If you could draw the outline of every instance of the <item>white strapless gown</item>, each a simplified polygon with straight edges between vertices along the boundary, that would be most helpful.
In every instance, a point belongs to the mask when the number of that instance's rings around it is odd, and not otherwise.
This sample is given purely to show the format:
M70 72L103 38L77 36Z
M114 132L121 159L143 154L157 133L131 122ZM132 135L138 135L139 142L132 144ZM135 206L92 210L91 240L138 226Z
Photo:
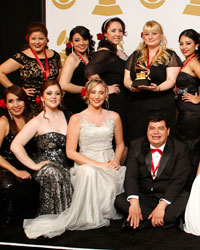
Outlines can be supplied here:
M185 216L185 220L184 231L191 234L198 236L200 236L200 175L198 175L195 179L193 183L191 191L188 202L186 207Z
M71 175L71 180L74 190L71 206L59 215L42 215L34 219L30 219L24 220L24 230L28 238L36 238L40 236L44 236L50 238L61 234L66 230L84 230L97 228L110 225L110 220L120 219L121 217L117 212L114 206L115 196L124 191L123 189L123 185L126 168L125 166L121 166L118 170L111 170L92 166L88 164L80 165L76 164L70 171ZM114 119L109 110L104 122L99 126L89 122L80 113L81 119L81 125L79 141L80 153L90 158L101 162L105 162L114 158L114 152L112 147L112 143L114 127Z

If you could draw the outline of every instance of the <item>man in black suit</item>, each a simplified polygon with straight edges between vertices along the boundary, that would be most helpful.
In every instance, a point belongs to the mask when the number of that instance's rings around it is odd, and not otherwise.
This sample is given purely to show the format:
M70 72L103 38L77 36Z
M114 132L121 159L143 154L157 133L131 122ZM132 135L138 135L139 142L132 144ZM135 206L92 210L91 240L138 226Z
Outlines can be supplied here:
M167 227L175 224L178 217L184 213L189 194L185 189L186 181L187 181L190 169L190 164L188 156L188 152L186 144L178 141L169 135L170 130L166 113L158 112L150 116L147 131L147 136L135 140L131 142L127 160L127 168L124 185L125 189L125 193L120 194L116 198L115 204L116 208L128 214L126 222L126 227L127 224L135 229L145 225L151 225L155 227L163 226Z

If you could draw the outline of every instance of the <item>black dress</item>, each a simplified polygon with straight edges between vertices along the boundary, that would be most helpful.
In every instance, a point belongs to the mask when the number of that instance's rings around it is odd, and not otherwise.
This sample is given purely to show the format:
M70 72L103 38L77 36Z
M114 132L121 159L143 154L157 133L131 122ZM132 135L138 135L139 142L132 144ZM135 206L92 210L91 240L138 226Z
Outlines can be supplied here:
M0 167L0 222L4 224L14 223L20 219L27 218L35 216L37 210L38 204L38 191L39 191L38 187L33 179L29 180L25 179L25 180L17 177L6 169ZM0 155L12 165L19 170L25 170L30 172L28 168L27 168L17 160L14 154L10 151L10 147L11 143L14 138L14 136L10 130L8 134L4 139L1 146L0 151ZM32 142L26 145L26 150L29 151L32 147Z
M191 175L189 180L188 187L191 188L192 183L195 177L200 157L200 104L194 104L190 102L184 102L181 98L184 93L190 93L194 95L195 93L199 93L198 89L200 85L200 79L189 74L185 72L180 72L177 78L177 92L178 96L177 100L178 116L176 124L176 137L181 140L187 143L189 147L190 154L189 154L192 167L191 171Z
M173 136L175 128L176 113L175 96L172 88L165 91L158 92L154 92L145 90L138 92L134 92L128 91L127 106L127 114L128 132L129 142L134 139L144 136L146 134L147 126L147 122L149 115L156 111L163 111L167 113L169 119L170 127L170 132ZM150 70L150 78L152 83L159 85L166 80L167 73L166 70L169 67L179 67L183 64L180 59L175 52L171 50L167 50L170 56L170 59L168 65L162 64L157 65L159 66L151 65ZM130 71L131 79L135 80L137 71L135 71L134 67L138 57L140 56L136 50L129 58L126 65L126 69Z
M20 78L21 86L25 88L34 88L36 89L36 93L32 96L28 96L33 114L33 115L37 115L38 113L38 107L35 101L36 96L39 94L41 85L44 83L45 79L43 71L42 71L40 66L35 58L33 58L29 57L22 52L20 52L13 55L12 58L23 66L19 71L20 73ZM49 74L48 79L50 80L56 80L59 74L59 69L60 55L55 51L54 50L54 54L52 57L48 58L49 68ZM44 58L45 59L40 59L41 63L46 71L46 59Z
M87 108L87 106L85 102L81 97L80 93L75 94L67 92L66 92L64 96L64 104L66 108L74 114L74 113L78 113L82 111ZM80 62L74 72L72 77L71 82L72 83L76 85L84 87L87 80L84 73L85 66L84 61L83 63L80 59Z
M120 115L122 122L123 128L123 132L125 144L127 144L127 135L126 112L126 90L123 83L124 75L124 70L126 61L122 59L114 53L110 51L106 50L100 50L96 52L95 52L92 57L90 61L87 65L85 69L85 73L87 78L92 75L98 74L102 80L104 80L108 85L119 84L120 92L119 94L114 93L109 95L109 105L108 109L116 112Z

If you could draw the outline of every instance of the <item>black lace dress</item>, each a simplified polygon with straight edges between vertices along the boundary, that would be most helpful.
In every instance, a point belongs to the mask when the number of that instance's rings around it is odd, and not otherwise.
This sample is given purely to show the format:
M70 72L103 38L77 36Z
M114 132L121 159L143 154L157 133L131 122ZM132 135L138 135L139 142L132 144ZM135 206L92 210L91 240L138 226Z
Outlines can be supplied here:
M175 96L172 88L165 91L155 92L143 90L139 92L134 92L128 91L127 104L127 115L128 131L129 141L145 135L146 134L147 124L148 117L155 111L163 111L167 113L169 119L170 125L170 130L171 134L174 134L175 126L176 115L176 111ZM166 50L170 55L170 59L168 65L163 64L159 64L158 66L151 65L150 70L150 76L151 82L158 85L165 81L167 75L166 71L168 67L181 67L182 63L180 59L175 52L171 50ZM131 79L135 80L136 76L136 72L134 67L137 60L140 55L136 50L129 58L126 65L126 69L130 71Z
M74 94L67 92L66 92L64 96L64 104L66 108L74 114L74 113L78 113L84 110L87 106L85 102L81 97L80 93ZM71 82L72 83L76 85L84 87L87 80L84 73L85 66L84 61L83 63L80 59L80 62L77 67L73 73L72 77Z
M122 59L114 53L110 51L106 50L100 50L96 52L95 52L87 65L85 69L85 73L87 78L92 75L98 74L102 80L104 80L108 85L119 84L120 88L120 93L118 94L114 93L109 95L109 105L108 109L116 112L120 115L122 122L123 128L123 132L125 144L127 144L127 135L126 112L126 90L123 83L124 75L124 70L126 61Z
M4 224L8 224L12 222L16 222L17 220L30 217L35 216L38 205L38 193L39 189L34 180L35 179L29 180L23 180L17 177L6 169L0 167L0 222ZM9 131L8 135L4 139L1 146L0 151L0 155L12 165L19 170L25 170L31 173L27 167L26 167L17 160L14 154L10 151L10 147L11 143L15 136ZM33 146L31 141L26 147L27 152Z
M48 160L51 162L43 166L40 170L35 172L33 176L37 183L39 183L40 189L40 204L38 213L39 215L46 214L58 214L62 212L70 206L72 197L72 186L70 180L70 176L68 160L67 160L65 152L66 136L62 134L54 132L50 132L38 136L34 138L34 141L36 149L33 158L34 161L37 162Z
M40 90L40 86L44 83L45 79L44 74L40 67L40 66L35 58L33 58L29 57L22 52L20 52L13 55L12 58L23 66L19 71L20 74L21 86L25 88L35 88L36 92L34 96L29 96L29 98L32 110L34 115L38 115L38 107L35 102L35 99L38 94ZM48 58L49 68L49 74L48 79L51 80L57 79L57 78L59 74L59 67L60 55L55 51L54 50L54 54L52 57ZM46 59L44 58L45 59L40 59L41 63L46 71Z
M180 72L177 78L177 83L176 81L177 88L177 92L178 96L177 100L178 116L176 124L176 137L181 140L187 143L189 147L189 154L192 167L191 174L188 185L189 189L190 188L195 177L198 165L200 158L200 104L194 104L190 102L184 102L182 99L182 95L185 93L190 93L194 95L195 93L199 93L198 89L200 85L200 79L189 74L185 72Z

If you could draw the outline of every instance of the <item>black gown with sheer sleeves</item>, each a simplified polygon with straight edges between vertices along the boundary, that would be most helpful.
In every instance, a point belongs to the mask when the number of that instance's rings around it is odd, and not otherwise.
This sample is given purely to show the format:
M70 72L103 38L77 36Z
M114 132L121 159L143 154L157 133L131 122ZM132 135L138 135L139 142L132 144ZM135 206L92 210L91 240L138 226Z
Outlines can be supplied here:
M169 119L170 127L170 131L171 135L174 135L175 128L176 114L175 94L174 93L173 88L172 88L165 91L155 92L144 90L139 91L141 92L134 92L128 91L127 100L127 114L128 134L129 142L137 138L144 136L146 133L148 117L155 111L163 111L167 113ZM166 66L164 63L156 66L151 64L150 71L150 78L152 83L159 85L166 80L167 72L167 67L181 67L182 63L180 59L174 51L167 49L167 51L170 56L169 62ZM135 80L138 69L135 72L135 65L137 60L140 56L140 52L134 51L129 57L125 68L130 71L131 80Z

